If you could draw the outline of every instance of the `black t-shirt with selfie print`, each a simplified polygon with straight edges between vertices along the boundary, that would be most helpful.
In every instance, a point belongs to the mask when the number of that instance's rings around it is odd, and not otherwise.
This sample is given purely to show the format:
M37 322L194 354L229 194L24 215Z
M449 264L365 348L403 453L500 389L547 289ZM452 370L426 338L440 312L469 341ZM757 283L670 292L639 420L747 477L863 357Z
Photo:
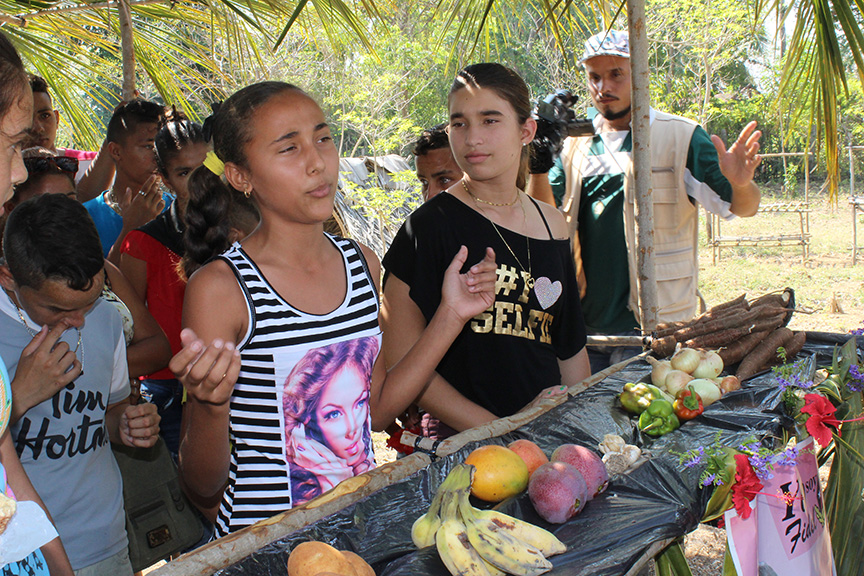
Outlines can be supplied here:
M450 194L441 193L417 209L401 227L383 261L386 271L385 284L391 274L408 284L410 296L429 323L441 300L441 286L445 271L462 244L468 246L469 254L463 273L483 258L487 246L495 249L497 268L496 296L493 306L468 322L438 367L438 373L466 397L500 417L512 415L532 400L542 389L559 384L561 379L558 361L571 358L585 346L586 338L571 248L568 240L529 238L499 226L500 236L488 219ZM533 290L526 283L527 272L536 280Z

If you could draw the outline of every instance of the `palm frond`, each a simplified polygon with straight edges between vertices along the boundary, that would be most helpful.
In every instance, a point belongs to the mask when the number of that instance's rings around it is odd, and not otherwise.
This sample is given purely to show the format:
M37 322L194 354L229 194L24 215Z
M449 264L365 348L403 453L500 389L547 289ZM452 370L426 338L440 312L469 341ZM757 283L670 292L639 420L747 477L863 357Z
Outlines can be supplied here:
M206 111L208 102L221 98L244 83L267 76L274 57L269 46L279 46L271 34L304 19L306 28L322 30L333 45L355 40L364 50L373 51L367 22L343 0L211 0L204 3L187 0L134 0L130 2L133 25L133 41L143 95L177 105L196 119ZM63 1L56 3L36 1L0 0L0 26L10 37L31 70L46 78L65 117L71 122L75 145L94 149L100 145L104 131L104 120L119 100L120 55L117 1ZM376 14L374 0L364 0L360 5L366 15Z

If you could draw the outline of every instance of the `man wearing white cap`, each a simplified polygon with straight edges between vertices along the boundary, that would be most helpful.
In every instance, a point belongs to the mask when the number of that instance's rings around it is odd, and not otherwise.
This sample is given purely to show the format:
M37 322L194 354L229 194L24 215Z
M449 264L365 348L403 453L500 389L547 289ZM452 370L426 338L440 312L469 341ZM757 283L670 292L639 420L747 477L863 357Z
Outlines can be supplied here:
M610 29L588 38L581 61L586 72L588 90L598 114L594 119L595 136L567 138L559 158L548 174L533 173L527 189L536 198L559 204L569 223L583 292L582 308L590 334L626 334L639 330L633 176L631 162L631 76L628 34ZM749 123L728 151L719 136L710 136L694 121L650 109L653 204L654 208L654 257L658 288L659 321L664 322L689 319L695 315L699 301L697 243L699 205L725 219L756 214L761 195L752 178L761 158L757 155L761 133L755 129L756 122ZM619 359L611 349L591 354L593 372Z

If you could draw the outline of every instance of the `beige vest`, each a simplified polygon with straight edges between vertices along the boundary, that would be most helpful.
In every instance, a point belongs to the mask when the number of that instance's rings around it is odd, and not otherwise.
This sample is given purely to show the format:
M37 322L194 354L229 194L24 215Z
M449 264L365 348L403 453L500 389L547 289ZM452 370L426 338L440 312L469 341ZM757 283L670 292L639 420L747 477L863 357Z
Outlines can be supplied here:
M698 256L698 208L688 197L684 180L689 144L697 124L691 120L652 110L650 151L652 158L652 196L654 204L654 260L656 271L660 322L687 320L694 316L698 306ZM561 156L566 175L566 188L562 204L562 210L568 223L573 242L579 280L584 283L578 234L578 218L582 179L581 170L592 141L591 137L567 138ZM625 208L623 213L630 277L630 298L628 307L640 318L638 300L635 211L635 199L632 164L627 163L625 170Z

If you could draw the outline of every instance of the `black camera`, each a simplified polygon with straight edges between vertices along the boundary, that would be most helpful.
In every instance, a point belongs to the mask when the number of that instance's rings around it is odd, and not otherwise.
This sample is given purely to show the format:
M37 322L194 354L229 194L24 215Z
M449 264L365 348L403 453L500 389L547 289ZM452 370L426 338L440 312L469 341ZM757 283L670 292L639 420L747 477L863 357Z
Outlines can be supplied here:
M544 173L549 171L562 148L564 139L569 136L589 136L594 134L593 123L586 118L577 118L572 108L578 100L577 96L573 95L571 91L564 89L559 89L539 100L531 114L537 124L537 131L531 145L531 173Z

